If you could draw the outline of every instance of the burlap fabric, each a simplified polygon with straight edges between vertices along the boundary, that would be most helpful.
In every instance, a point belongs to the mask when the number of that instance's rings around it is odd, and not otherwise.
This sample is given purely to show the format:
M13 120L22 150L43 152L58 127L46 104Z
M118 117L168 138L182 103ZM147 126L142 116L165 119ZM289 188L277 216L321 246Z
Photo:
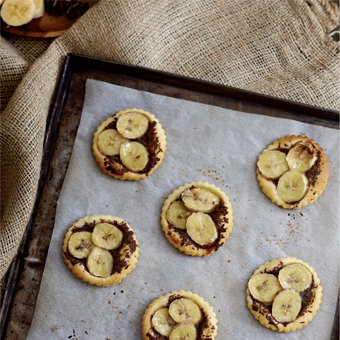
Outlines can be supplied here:
M64 35L53 41L45 53L32 65L12 96L12 92L18 81L26 71L29 65L41 51L29 44L18 52L26 55L28 62L18 56L17 63L13 62L13 50L2 41L1 54L7 67L2 67L2 104L7 105L7 98L12 97L1 117L1 190L0 277L4 276L18 247L33 207L39 177L46 120L57 87L58 79L67 53L75 53L142 66L215 82L295 101L332 109L339 110L339 45L329 38L329 31L337 25L339 13L337 7L323 0L232 1L212 0L199 1L173 0L169 1L145 0L101 0L68 30ZM12 87L5 84L12 82Z

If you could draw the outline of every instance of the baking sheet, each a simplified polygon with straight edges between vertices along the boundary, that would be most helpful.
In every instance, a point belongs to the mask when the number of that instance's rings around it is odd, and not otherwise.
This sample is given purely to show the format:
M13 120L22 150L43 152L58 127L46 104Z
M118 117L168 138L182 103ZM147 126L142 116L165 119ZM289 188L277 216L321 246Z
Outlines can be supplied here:
M339 152L339 131L289 120L254 115L144 92L88 79L84 108L70 163L58 203L56 220L34 317L27 339L76 339L141 339L141 319L145 309L154 299L171 291L183 289L197 293L213 306L218 318L218 339L259 339L265 336L270 339L329 339L336 305L338 285L339 225ZM290 334L279 334L263 327L250 313L245 303L245 292L248 279L258 266L273 259L287 256L295 256L310 264L319 275L324 291L321 307L313 321L301 330ZM108 214L125 219L133 229L140 244L140 257L136 267L119 285L104 288L91 286L74 276L67 268L62 259L62 242L67 229L81 217L95 214ZM163 202L174 189L186 183L201 180L217 185L230 197L234 213L234 228L225 245L209 257L199 258L187 256L170 245L161 229L160 215ZM286 134L305 134L320 144L325 150L330 164L329 181L324 192L315 203L296 211L289 211L278 207L267 198L258 187L255 170L257 157L266 146ZM154 113L164 127L167 137L167 152L160 166L150 177L138 182L119 181L102 172L92 156L92 138L96 129L107 117L120 110L135 107Z

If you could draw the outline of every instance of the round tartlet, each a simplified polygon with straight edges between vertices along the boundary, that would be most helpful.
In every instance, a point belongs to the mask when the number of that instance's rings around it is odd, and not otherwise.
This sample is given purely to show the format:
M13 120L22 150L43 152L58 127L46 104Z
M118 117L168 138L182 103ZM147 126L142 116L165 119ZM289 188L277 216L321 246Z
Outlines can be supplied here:
M192 182L184 185L172 192L165 201L162 208L161 221L162 227L166 237L173 246L186 254L194 256L207 256L218 250L225 242L232 230L233 222L233 212L229 199L221 189L212 184L200 182ZM207 190L218 197L218 201L210 212L204 213L199 209L192 210L191 206L188 210L193 213L186 221L182 228L175 227L169 220L168 211L174 202L182 204L183 200L183 193L189 190L197 188ZM200 244L189 236L187 226L188 228L188 221L193 215L197 215L202 213L202 216L210 220L216 227L216 238L208 244Z
M122 219L107 215L95 215L84 217L72 225L65 235L63 243L63 253L64 261L73 274L84 281L97 286L112 286L120 282L135 268L139 254L139 246L134 233L130 226ZM89 270L90 253L93 259L99 262L98 257L95 258L95 251L104 254L110 262L109 271L102 276L96 272L93 275L93 270ZM105 243L109 238L110 234L102 235L97 232L102 225L113 229L118 233L120 238L119 242L114 249L108 249ZM82 240L83 235L90 238ZM102 243L97 243L100 237ZM75 239L75 245L70 241ZM95 267L91 261L91 268ZM79 248L81 255L78 255Z
M98 127L93 139L93 154L101 169L106 173L120 180L141 180L152 174L157 168L163 160L166 147L166 137L162 126L153 114L143 110L134 108L122 110L107 119ZM147 130L143 135L137 138L133 138L126 136L124 137L126 141L140 144L147 149L148 156L148 160L144 168L138 171L133 171L124 165L121 159L121 155L119 152L115 155L107 155L103 153L98 145L98 137L105 131L111 129L117 131L118 136L122 137L118 131L117 126L117 121L122 115L131 114L143 115L149 121Z
M142 318L142 332L144 340L150 340L169 339L169 335L161 335L155 328L153 318L156 312L164 308L168 309L173 302L180 299L190 300L197 305L201 313L201 319L195 326L197 335L195 340L203 340L205 339L214 340L217 334L217 322L216 315L211 306L201 297L189 291L179 290L181 291L174 291L158 298L151 303L146 310ZM168 333L171 333L183 321L177 322L173 320L170 315L170 321ZM189 318L188 313L186 318Z
M262 265L254 272L249 281L246 295L247 305L250 311L254 316L262 325L275 331L288 333L300 329L308 324L314 317L320 305L322 296L322 287L320 284L320 280L312 267L298 259L292 257L286 257L273 260ZM286 322L278 322L273 315L272 307L281 292L292 292L292 291L299 295L301 299L301 307L296 316L292 321ZM271 274L278 278L279 287L273 297L272 301L264 303L255 299L251 293L250 282L258 274ZM297 266L297 267L302 266L303 270L308 272L310 276L310 281L304 289L303 291L295 291L294 286L290 287L287 286L285 281L280 281L280 271L285 268L292 265Z
M329 168L326 154L319 144L305 136L296 136L285 136L276 141L265 149L259 157L257 164L257 178L262 191L270 198L272 202L286 209L298 209L315 201L319 195L321 195L326 186L328 179L328 172ZM287 155L293 148L301 145L301 149L307 150L306 153L314 154L315 156L314 163L310 169L299 171L306 180L306 189L301 198L291 202L284 201L280 196L278 192L278 186L281 178L290 171L299 170L293 168L287 163L287 169L277 178L267 178L261 171L259 165L260 157L266 153L271 151L282 153Z

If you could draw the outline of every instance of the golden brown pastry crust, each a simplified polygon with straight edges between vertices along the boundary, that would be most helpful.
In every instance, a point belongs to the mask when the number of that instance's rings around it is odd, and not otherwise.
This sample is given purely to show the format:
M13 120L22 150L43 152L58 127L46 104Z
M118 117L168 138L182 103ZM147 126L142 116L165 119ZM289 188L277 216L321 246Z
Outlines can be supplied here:
M166 136L161 124L159 122L155 117L155 116L146 111L139 109L134 108L132 109L126 109L118 112L111 117L104 121L97 129L94 135L93 144L93 154L101 169L109 175L121 180L140 180L145 178L153 173L157 168L160 164L164 157L166 146ZM157 145L153 151L156 157L156 162L149 171L145 172L133 172L129 170L123 165L117 162L108 162L108 156L101 153L98 147L98 138L101 132L105 130L108 125L116 120L121 115L128 112L136 112L141 114L148 118L151 123L155 123L155 134L158 141Z
M306 172L309 182L309 187L307 192L303 198L297 202L289 203L284 202L278 195L276 181L271 180L262 175L257 165L257 178L262 191L270 198L272 202L287 209L298 209L315 201L319 195L321 195L326 186L328 179L328 169L329 171L327 157L320 145L311 139L302 135L297 136L293 135L294 136L286 136L281 138L270 145L261 153L271 150L289 150L300 142L305 142L312 143L318 153L318 158L310 173Z
M69 229L65 235L63 243L63 253L64 261L72 272L74 274L79 278L88 283L99 286L112 286L120 282L135 268L139 254L139 246L133 231L127 223L123 219L107 215L94 215L92 216L87 216L81 219L74 224ZM120 262L119 271L117 272L113 272L109 277L98 277L91 274L86 268L85 264L81 261L74 260L68 251L68 241L72 234L87 225L94 227L96 224L105 222L108 223L113 223L117 222L117 226L124 225L124 229L121 229L124 233L123 241L120 247L116 251L114 257L114 262Z
M250 293L249 288L247 288L246 295L247 305L250 311L254 316L262 325L275 331L288 333L300 329L308 324L314 317L320 305L322 296L322 286L320 286L320 280L313 268L306 263L293 257L286 257L273 260L262 265L254 272L250 279L257 274L268 272L270 273L274 270L292 264L302 264L312 274L313 280L312 287L313 297L304 310L305 311L301 316L300 313L295 320L287 324L284 324L276 321L272 316L269 308L269 313L262 312L256 307L254 305L255 300ZM260 306L265 306L262 302L257 302Z
M192 182L184 185L175 190L172 194L170 194L164 203L162 209L161 222L165 235L171 244L186 254L194 256L207 256L218 250L225 242L232 230L233 224L233 212L229 199L221 189L212 184L205 182ZM215 242L210 246L205 247L197 244L187 236L185 241L183 237L188 234L183 230L178 229L172 226L167 219L166 213L170 205L181 197L182 192L191 187L202 188L209 190L218 196L223 203L227 211L219 217L219 226L218 230L219 236ZM214 213L215 209L212 213L209 213L210 217Z
M142 332L144 340L148 340L159 339L153 328L151 321L152 317L156 311L164 307L168 307L170 305L169 300L171 302L177 298L187 298L191 300L197 304L200 308L204 315L203 320L200 322L203 323L202 331L200 335L197 340L201 340L205 339L214 340L217 334L217 322L216 315L211 306L201 297L189 291L179 290L181 291L174 291L158 298L151 303L146 310L142 318Z

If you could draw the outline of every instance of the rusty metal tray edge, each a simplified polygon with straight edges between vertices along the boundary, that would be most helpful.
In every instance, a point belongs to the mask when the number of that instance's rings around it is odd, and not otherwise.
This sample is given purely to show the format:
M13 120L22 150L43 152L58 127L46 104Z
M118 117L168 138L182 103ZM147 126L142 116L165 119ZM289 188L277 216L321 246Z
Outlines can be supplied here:
M141 90L228 108L240 111L291 119L324 126L339 129L339 112L293 102L213 83L121 63L111 62L74 54L69 54L66 59L64 68L60 79L54 107L48 120L41 171L41 175L35 207L21 244L11 266L6 290L0 315L0 339L26 339L33 316L48 249L53 230L56 208L56 204L66 172L80 120L85 93L85 85L86 79L90 78L104 81ZM339 339L339 299L335 316L331 339ZM59 158L63 149L63 159Z

